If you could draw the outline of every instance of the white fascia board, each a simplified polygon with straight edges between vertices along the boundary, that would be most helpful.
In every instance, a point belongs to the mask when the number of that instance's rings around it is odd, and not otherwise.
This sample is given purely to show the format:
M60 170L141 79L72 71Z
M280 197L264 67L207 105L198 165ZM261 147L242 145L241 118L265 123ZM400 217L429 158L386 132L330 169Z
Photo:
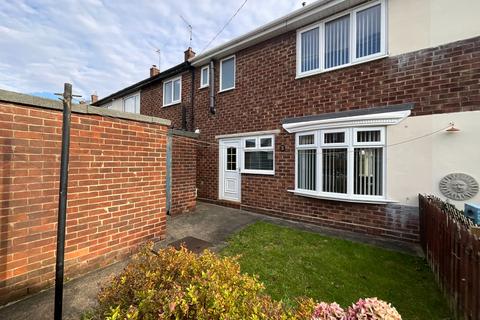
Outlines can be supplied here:
M364 0L325 0L318 1L306 6L256 29L244 35L227 42L193 58L189 62L194 66L202 65L213 59L217 59L231 54L248 47L256 44L273 37L312 23L333 14L350 8L362 2Z
M402 111L388 112L384 113L360 115L356 116L307 121L283 124L283 127L287 132L292 133L315 130L322 129L332 128L368 126L380 126L395 125L399 123L411 114L411 110L404 110Z

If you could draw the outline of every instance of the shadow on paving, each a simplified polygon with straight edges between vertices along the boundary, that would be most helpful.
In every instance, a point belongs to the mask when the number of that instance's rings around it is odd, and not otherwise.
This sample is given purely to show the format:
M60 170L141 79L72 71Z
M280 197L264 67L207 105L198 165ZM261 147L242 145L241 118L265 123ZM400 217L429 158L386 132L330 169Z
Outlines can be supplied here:
M165 240L156 244L155 249L159 249L168 245L178 246L182 243L196 251L208 248L213 251L217 252L225 246L230 235L257 221L263 221L340 238L366 243L389 249L406 252L414 255L421 254L417 245L385 240L377 237L373 237L297 222L293 222L236 209L199 202L194 213L168 217L167 222L167 235ZM84 275L65 284L64 295L64 319L79 319L83 312L95 306L96 296L100 288L113 276L121 272L126 265L128 261L122 261L105 268ZM25 299L0 308L0 319L6 320L35 319L40 320L53 318L54 289L50 288Z

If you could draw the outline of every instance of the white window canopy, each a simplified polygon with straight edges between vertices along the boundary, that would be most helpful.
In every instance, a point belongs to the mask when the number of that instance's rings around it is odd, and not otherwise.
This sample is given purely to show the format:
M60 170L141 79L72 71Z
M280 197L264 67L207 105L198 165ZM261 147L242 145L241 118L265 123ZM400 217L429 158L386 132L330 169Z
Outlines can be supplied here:
M411 103L381 107L353 110L340 112L328 113L317 115L294 118L288 118L283 121L283 127L287 132L292 133L331 128L357 127L370 126L383 126L394 125L399 123L411 114L414 104Z

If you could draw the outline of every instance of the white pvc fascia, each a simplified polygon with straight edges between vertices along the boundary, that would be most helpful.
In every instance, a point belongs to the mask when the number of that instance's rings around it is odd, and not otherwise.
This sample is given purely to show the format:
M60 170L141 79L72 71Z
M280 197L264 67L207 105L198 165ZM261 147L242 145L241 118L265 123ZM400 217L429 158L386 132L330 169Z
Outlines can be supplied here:
M411 110L405 110L401 111L387 112L385 113L369 114L354 116L337 118L316 120L283 124L283 128L288 132L293 133L313 130L333 128L371 126L385 126L398 124L411 114Z

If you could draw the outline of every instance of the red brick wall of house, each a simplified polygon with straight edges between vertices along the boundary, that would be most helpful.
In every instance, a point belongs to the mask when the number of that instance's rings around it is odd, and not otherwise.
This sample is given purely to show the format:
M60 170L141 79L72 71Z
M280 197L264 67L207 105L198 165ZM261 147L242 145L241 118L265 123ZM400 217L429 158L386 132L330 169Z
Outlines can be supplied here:
M167 127L163 125L85 114L73 113L72 118L68 198L67 228L65 258L66 262L66 276L71 277L98 267L109 264L130 254L140 244L148 240L165 238L166 207L165 188ZM1 150L0 185L1 203L0 214L0 304L41 289L53 283L54 277L61 138L62 113L58 111L0 102L0 146Z
M198 142L195 135L191 133L178 133L173 132L172 135L172 194L170 214L174 215L193 211L196 206L196 176L197 146Z
M140 113L144 115L148 115L171 120L172 124L172 128L177 129L189 130L193 131L192 124L191 84L191 74L190 70L185 72L181 73L182 79L181 102L177 104L165 107L163 107L163 81L158 81L146 87L141 89L141 102ZM185 107L187 128L183 128L182 114Z
M216 115L209 113L208 89L199 90L200 68L196 68L195 85L195 127L201 129L197 166L197 182L199 199L218 200L218 144L215 135L278 129L282 132L276 136L275 159L275 176L250 175L242 174L242 206L251 210L329 226L410 241L418 241L418 218L414 212L394 206L358 204L307 198L294 195L286 190L294 189L294 134L289 134L281 128L281 121L286 118L411 102L416 103L412 116L438 113L480 110L480 37L457 42L438 47L385 58L295 80L296 73L295 60L295 32L290 32L236 53L236 86L234 90L218 93L218 62L215 69ZM285 151L280 151L280 146L285 146Z

